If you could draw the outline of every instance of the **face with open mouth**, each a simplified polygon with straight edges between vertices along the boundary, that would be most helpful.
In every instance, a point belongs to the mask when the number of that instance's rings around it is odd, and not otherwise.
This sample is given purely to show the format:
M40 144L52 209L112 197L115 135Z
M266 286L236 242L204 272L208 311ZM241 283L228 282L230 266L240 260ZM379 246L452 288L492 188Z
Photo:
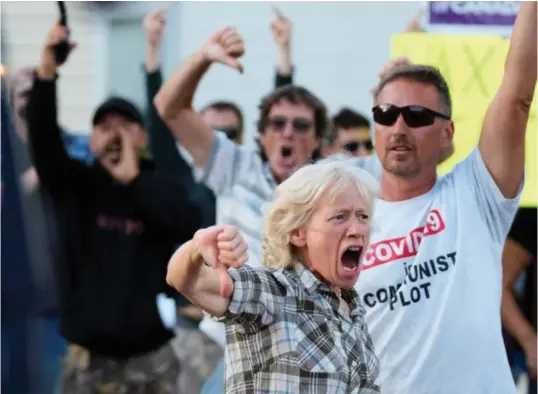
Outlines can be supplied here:
M375 137L375 149L385 171L397 177L410 179L420 175L435 173L437 165L443 156L451 149L454 130L452 121L433 115L442 112L439 93L434 85L421 83L402 79L398 79L387 84L379 94L376 108L383 108L375 112L374 119L376 128Z
M301 259L314 273L318 278L326 283L342 289L349 289L354 286L359 277L362 259L369 241L370 225L370 213L356 185L350 184L345 189L336 191L328 190L321 198L307 226L298 230L292 238L293 243L298 247Z
M93 152L99 159L116 163L120 161L122 152L122 140L120 130L122 128L132 135L133 149L138 150L146 146L147 139L145 133L139 125L127 119L120 115L114 114L107 114L99 124L95 125L90 138L90 146Z
M268 158L273 174L278 182L283 181L297 169L308 163L314 151L319 144L319 140L316 136L315 132L314 111L304 104L298 103L292 103L284 99L272 105L268 116L266 129L261 136L261 143Z

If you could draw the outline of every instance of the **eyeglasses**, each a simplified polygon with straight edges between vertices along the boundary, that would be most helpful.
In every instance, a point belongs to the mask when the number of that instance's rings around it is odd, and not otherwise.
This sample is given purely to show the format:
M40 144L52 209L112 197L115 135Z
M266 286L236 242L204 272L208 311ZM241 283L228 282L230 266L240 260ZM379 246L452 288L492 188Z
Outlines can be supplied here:
M391 126L395 124L401 113L405 122L409 127L416 128L432 125L437 117L450 121L450 117L441 113L419 105L412 105L401 107L396 106L392 104L382 104L373 108L373 118L376 123L386 126Z
M294 132L298 134L303 134L308 133L312 126L312 121L304 118L298 118L290 119L283 117L277 116L279 117L273 117L268 119L268 126L274 131L278 132L282 132L285 128L289 121L291 122Z
M369 151L373 150L373 144L371 140L366 140L364 141L352 141L345 143L342 145L342 149L352 153L354 153L358 151L360 147L364 147L367 151Z
M227 138L231 140L235 140L239 135L239 131L235 128L226 128L223 127L215 129L226 134Z

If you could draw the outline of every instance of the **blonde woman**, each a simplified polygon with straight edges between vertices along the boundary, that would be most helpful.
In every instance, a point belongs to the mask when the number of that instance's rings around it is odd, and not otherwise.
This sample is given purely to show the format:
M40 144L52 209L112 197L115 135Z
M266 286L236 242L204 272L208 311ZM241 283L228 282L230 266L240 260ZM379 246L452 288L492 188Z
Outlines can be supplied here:
M169 264L167 282L215 318L226 324L225 383L227 393L341 393L370 394L379 393L378 363L364 320L364 310L353 287L359 277L362 257L369 241L371 216L378 186L375 180L363 170L346 166L342 161L309 165L300 169L277 187L274 200L266 218L262 260L264 267L256 269L245 265L247 258L247 246L238 230L231 226L214 226L197 232L194 238L175 253Z

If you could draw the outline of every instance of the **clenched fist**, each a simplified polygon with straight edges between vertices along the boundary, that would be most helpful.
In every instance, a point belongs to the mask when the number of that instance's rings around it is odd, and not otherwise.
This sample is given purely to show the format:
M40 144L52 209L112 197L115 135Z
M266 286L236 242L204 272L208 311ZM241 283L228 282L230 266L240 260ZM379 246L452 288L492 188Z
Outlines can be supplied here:
M163 8L156 10L149 14L144 18L144 29L146 33L147 41L150 46L158 47L160 44L163 36L164 30L166 23L166 19Z
M192 241L195 246L198 250L206 264L218 272L220 279L221 287L220 292L221 296L227 298L233 293L233 284L228 272L228 267L238 268L244 265L248 259L248 246L236 226L213 226L208 228L197 231Z
M57 23L49 32L46 38L43 50L40 64L38 68L38 73L41 78L50 79L54 77L57 69L60 65L56 63L55 46L60 42L68 38L68 32L67 28ZM69 55L76 46L75 42L69 42Z
M275 17L271 23L271 30L274 40L278 46L283 47L289 47L291 39L292 28L292 24L291 20L286 17L278 8L274 8Z
M238 60L244 53L244 42L242 38L233 27L226 27L213 34L203 45L201 50L203 55L207 61L220 63L231 67L238 70L241 74L243 72L243 68L241 64Z

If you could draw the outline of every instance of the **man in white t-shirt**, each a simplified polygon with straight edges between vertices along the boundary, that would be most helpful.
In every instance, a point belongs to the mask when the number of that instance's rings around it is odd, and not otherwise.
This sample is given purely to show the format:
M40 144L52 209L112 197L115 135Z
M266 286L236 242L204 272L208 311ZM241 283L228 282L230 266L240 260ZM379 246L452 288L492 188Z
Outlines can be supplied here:
M394 68L380 83L375 95L374 120L376 124L375 148L384 169L381 179L381 197L376 206L371 243L363 258L363 269L357 287L367 312L367 321L380 363L381 390L386 394L506 394L515 393L501 334L500 306L502 289L501 254L506 237L517 209L523 182L526 127L536 83L536 2L522 3L512 35L502 83L487 112L477 148L447 175L437 178L436 167L442 150L450 146L454 132L449 91L446 82L437 70L429 66L403 65Z

